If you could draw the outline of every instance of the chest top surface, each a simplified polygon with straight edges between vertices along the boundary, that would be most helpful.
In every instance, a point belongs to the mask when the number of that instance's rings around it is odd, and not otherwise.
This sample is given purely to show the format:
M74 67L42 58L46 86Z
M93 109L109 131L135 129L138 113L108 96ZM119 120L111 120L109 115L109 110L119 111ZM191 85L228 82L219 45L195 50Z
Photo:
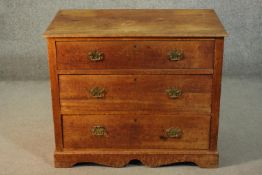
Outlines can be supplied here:
M60 10L51 23L44 34L45 37L221 37L228 36L224 28L214 10L209 9L201 10L196 9L192 10L179 9L154 9L156 10L148 9L114 9L110 10Z

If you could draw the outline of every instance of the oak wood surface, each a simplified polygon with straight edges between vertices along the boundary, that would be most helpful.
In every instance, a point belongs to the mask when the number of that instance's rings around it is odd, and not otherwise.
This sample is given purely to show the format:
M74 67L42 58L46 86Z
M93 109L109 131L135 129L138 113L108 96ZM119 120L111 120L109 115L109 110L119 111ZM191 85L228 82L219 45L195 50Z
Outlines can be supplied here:
M211 69L96 69L78 70L79 69L71 70L57 70L57 73L61 75L68 75L66 74L73 75L71 74L76 75L192 75L209 75L213 74L213 68Z
M222 37L227 35L227 34L223 27L214 10L208 9L197 9L193 10L179 9L125 9L112 9L103 10L60 10L44 34L47 37Z
M142 113L150 113L154 112L163 113L186 112L211 114L211 100L212 80L212 76L208 75L60 75L59 78L61 105L61 112L64 114L102 114L100 113L116 114L122 111L134 111ZM104 88L106 92L105 97L100 99L95 98L90 95L90 90L95 87ZM175 99L170 98L165 91L172 87L182 90L182 95Z
M193 149L209 149L209 132L210 116L200 116L202 117L192 115L188 116L156 115L151 115L137 115L139 116L129 115L125 116L121 115L63 115L63 126L64 148L78 149L81 148L128 148L126 149L135 148L156 148ZM182 136L179 138L169 138L166 134L166 130L170 128L180 128L182 131ZM91 131L96 126L103 126L106 130L106 135L102 136L94 136Z
M115 40L77 41L70 41L64 42L56 42L57 52L57 67L59 70L76 69L132 69L145 69L149 68L153 69L157 68L158 69L191 68L213 68L214 40L172 40L168 41L164 40L145 40L129 41ZM178 50L183 52L183 58L178 61L170 61L168 55L172 50ZM89 52L98 51L103 53L104 57L103 61L93 61L89 59Z
M63 148L62 139L62 127L60 111L60 103L58 79L56 67L56 53L55 40L50 38L46 41L48 41L48 59L50 74L51 89L52 99L52 104L53 116L54 126L56 151L61 151Z
M214 168L218 166L218 153L213 151L199 150L191 151L193 150L188 150L179 151L171 149L110 149L94 149L85 150L60 152L55 152L55 166L57 167L64 168L71 167L77 163L82 162L96 162L94 163L115 167L122 167L128 164L132 160L138 160L145 165L151 167L158 167L163 165L167 165L175 163L188 162L192 162L203 168Z
M224 39L225 38L218 38L220 39L216 39L215 48L214 66L213 83L213 90L212 95L213 93L212 102L212 116L211 121L210 138L211 142L210 143L210 150L215 151L217 150L217 141L218 137L219 119L220 103L221 87L222 71L223 59Z
M218 132L224 38L227 34L214 11L215 10L183 10L165 9L157 10L146 9L133 10L129 9L112 10L60 10L44 34L48 39L48 49L55 137L56 148L54 157L56 167L70 167L77 163L84 162L91 162L116 167L123 167L132 160L138 160L148 166L155 167L180 162L192 162L201 167L218 167L217 138ZM183 129L183 134L181 138L173 139L165 137L165 129L170 127L179 127ZM180 61L173 62L167 60L167 53L173 49L183 50L185 57ZM89 90L96 86L106 88L106 96L102 99L90 98ZM107 129L107 135L103 137L94 137L89 130L95 125L104 125ZM94 50L103 51L105 55L103 62L89 62L88 53ZM165 89L173 86L182 89L182 95L176 99L170 99L165 92Z

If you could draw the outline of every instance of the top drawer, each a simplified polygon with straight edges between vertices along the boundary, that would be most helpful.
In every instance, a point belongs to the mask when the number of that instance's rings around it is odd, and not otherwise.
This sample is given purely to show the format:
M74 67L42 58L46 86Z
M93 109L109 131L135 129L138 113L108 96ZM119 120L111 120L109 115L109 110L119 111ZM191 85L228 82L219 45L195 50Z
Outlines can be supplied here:
M91 40L89 41L60 41L56 42L57 52L57 68L61 70L66 69L175 69L173 68L182 69L192 68L213 69L214 40L138 40L122 40L102 40L96 41Z

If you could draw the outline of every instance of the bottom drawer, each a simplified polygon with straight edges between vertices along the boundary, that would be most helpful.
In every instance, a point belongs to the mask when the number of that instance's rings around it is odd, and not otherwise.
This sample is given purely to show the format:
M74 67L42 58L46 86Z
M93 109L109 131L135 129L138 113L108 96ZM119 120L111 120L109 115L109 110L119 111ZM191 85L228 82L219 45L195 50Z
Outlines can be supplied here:
M164 115L160 116L144 115L131 116L115 115L63 115L63 136L64 148L72 149L97 148L143 148L152 149L156 148L189 149L209 149L209 138L210 116L196 116L187 116L183 115L179 116L175 115Z

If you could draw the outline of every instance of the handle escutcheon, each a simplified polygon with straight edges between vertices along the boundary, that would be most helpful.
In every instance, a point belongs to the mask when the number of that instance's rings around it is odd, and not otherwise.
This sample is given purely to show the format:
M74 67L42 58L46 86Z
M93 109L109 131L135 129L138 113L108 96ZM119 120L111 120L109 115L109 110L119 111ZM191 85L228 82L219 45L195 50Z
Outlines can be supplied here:
M175 99L182 95L182 90L178 89L174 87L166 89L166 92L169 97L173 99Z
M95 87L90 90L90 94L92 97L99 98L104 98L106 93L106 90L103 88L99 87Z
M175 127L174 129L173 127L171 128L166 129L166 136L169 138L181 138L183 133L181 128Z
M171 61L178 61L183 59L184 55L182 51L178 50L175 49L175 50L170 51L168 54L168 59Z
M101 126L97 125L99 126L95 126L91 129L92 135L97 136L105 136L107 133L106 128L103 126Z
M89 59L92 61L102 61L104 58L104 54L105 53L96 50L89 52L88 56L89 54Z

